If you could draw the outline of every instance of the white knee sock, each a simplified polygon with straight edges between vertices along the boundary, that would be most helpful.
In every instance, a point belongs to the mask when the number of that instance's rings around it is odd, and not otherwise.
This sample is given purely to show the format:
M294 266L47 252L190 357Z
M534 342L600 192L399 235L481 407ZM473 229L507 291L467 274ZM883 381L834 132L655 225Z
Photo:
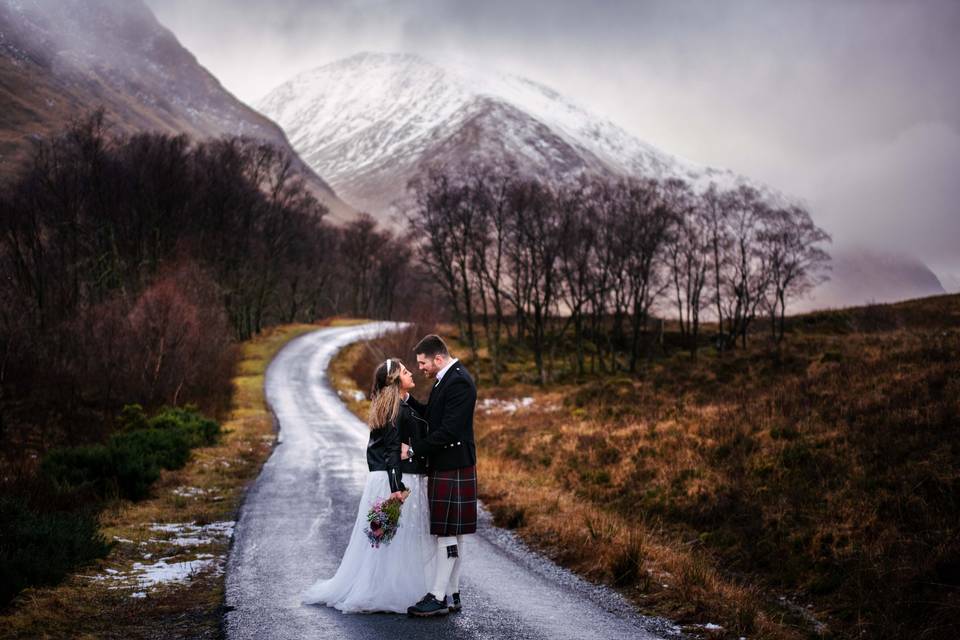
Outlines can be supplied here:
M456 539L458 550L458 554L451 572L447 589L447 593L451 595L459 592L459 581L463 550L463 539L461 535L457 535Z
M447 586L452 572L458 559L458 552L457 537L453 536L438 536L437 541L438 547L438 551L435 579L431 593L441 602L444 600Z

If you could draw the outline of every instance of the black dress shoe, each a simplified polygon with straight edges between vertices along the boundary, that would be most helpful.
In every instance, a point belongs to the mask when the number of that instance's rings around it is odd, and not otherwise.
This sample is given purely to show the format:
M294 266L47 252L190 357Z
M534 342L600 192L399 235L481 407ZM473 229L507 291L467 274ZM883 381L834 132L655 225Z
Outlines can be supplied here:
M453 613L461 611L462 606L459 592L455 592L457 593L452 594L452 603L448 605L449 612Z
M408 608L407 612L409 616L424 617L439 615L444 615L448 614L450 610L445 601L440 601L435 598L432 593L427 593L417 604Z

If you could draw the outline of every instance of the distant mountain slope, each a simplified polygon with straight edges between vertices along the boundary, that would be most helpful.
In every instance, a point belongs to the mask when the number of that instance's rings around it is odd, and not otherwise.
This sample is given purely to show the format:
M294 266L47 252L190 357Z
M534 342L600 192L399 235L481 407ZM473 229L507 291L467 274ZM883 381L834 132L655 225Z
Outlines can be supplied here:
M792 306L793 311L808 310L822 308L839 308L874 303L886 303L947 293L940 281L927 265L909 256L860 248L842 248L832 252L830 280L817 287L810 299L801 301Z
M520 77L457 66L435 64L416 55L363 53L302 73L269 93L256 106L285 129L295 149L348 201L377 215L387 215L394 200L405 195L407 181L430 163L457 164L475 159L494 164L514 161L521 172L560 182L585 171L607 174L640 174L658 177L681 177L701 187L713 180L724 186L750 181L729 171L710 168L672 156L636 138L611 122L591 114L548 87ZM761 185L754 185L776 198L783 197Z
M0 172L7 173L28 154L30 136L45 136L61 130L66 122L101 105L107 110L109 121L120 131L151 130L187 134L198 139L229 134L243 135L268 140L294 153L282 129L226 91L153 15L141 0L0 0ZM298 162L312 189L336 216L345 217L354 213L317 174L298 158Z

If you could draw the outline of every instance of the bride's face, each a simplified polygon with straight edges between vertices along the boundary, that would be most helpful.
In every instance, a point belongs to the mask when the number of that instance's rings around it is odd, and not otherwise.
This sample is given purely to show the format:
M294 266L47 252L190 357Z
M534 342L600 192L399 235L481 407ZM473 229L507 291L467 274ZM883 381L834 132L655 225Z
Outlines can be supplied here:
M404 366L401 365L400 378L400 385L401 391L407 391L415 387L415 384L412 373Z

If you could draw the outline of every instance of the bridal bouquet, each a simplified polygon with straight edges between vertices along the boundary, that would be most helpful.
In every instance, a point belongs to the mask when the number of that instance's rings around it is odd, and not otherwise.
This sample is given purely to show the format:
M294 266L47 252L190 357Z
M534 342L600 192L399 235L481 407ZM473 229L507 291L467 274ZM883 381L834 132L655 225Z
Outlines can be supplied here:
M386 500L376 500L367 514L368 528L364 530L371 543L371 547L379 548L381 544L388 544L397 532L401 510L402 500L395 498L390 498Z

